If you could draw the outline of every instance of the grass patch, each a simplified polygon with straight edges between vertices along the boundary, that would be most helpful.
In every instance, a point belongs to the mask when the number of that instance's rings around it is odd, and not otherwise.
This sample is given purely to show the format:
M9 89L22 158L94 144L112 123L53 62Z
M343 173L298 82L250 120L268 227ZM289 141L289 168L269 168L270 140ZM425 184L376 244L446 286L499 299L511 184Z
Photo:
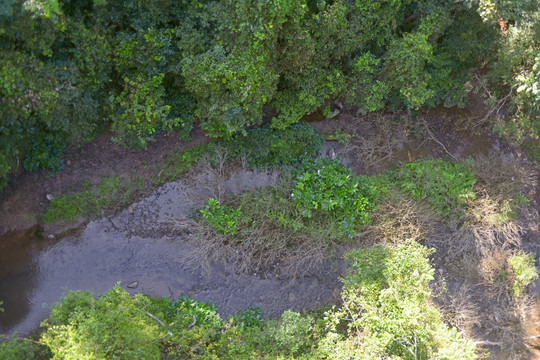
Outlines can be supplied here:
M213 151L216 145L215 143L205 143L207 144L198 145L181 152L172 155L166 158L159 167L160 169L155 179L155 184L159 185L168 182L173 181L186 172L195 165L207 154Z
M128 179L117 176L103 177L98 185L93 185L86 181L82 184L83 190L78 192L63 194L52 199L48 208L40 219L46 223L53 223L61 221L71 221L80 216L95 216L99 214L100 210L120 206L126 205L135 194L144 190L142 179L139 177Z
M512 286L514 296L518 296L523 295L526 287L537 279L539 275L535 265L535 258L534 254L521 251L519 251L511 256L507 259L512 270L514 280Z
M83 182L81 186L82 190L75 192L67 192L56 197L51 201L45 213L41 216L41 220L46 223L55 223L61 221L71 221L81 216L91 217L99 215L101 210L109 209L120 206L126 206L138 196L148 190L148 187L152 187L175 179L197 163L204 155L213 150L214 144L210 143L197 146L171 156L160 163L152 170L156 174L152 184L147 184L141 176L134 175L130 177L118 176L104 176L100 182L94 185L87 181Z
M403 192L415 198L424 200L435 209L436 212L445 219L455 218L463 215L467 201L476 197L474 190L474 186L477 180L472 168L472 163L456 163L439 160L420 160L405 165L399 168L392 173L392 180Z

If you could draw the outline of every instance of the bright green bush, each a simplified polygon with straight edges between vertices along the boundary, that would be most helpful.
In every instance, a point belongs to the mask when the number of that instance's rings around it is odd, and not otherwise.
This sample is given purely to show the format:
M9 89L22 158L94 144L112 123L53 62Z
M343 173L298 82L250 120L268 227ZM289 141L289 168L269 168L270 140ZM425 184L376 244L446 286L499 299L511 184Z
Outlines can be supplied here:
M117 286L95 299L90 292L71 292L58 304L52 308L50 317L41 325L44 329L41 339L51 350L54 359L74 360L89 359L136 359L160 359L160 346L158 338L166 334L166 330L161 327L150 316L146 314L151 304L148 298L139 294L132 297L121 287Z
M258 327L262 325L263 321L261 308L257 306L252 306L247 309L239 312L235 314L232 318L235 324L244 327Z
M166 307L166 311L165 312L168 318L175 322L176 327L187 327L191 324L199 326L204 325L208 325L215 328L220 328L222 320L214 304L208 303L202 303L194 300L188 297L180 297L175 301L169 302Z
M292 190L291 198L293 203L304 217L310 218L319 213L333 217L339 222L343 234L350 237L354 236L356 225L369 223L369 212L374 209L378 195L367 176L354 176L349 168L342 166L339 161L322 158L318 158L314 160L308 160L303 163L295 179L295 184Z
M430 265L428 257L431 251L415 242L407 240L393 249L378 247L353 250L345 256L352 262L342 293L344 303L341 308L327 313L327 320L331 330L320 343L322 350L326 352L329 358L368 359L392 358L397 359L452 359L459 360L476 358L474 343L466 340L455 330L444 324L438 311L429 301L432 294L429 286L434 270ZM342 326L346 327L346 332L339 331Z
M286 310L282 315L279 322L277 322L276 326L268 328L269 335L275 343L280 353L288 355L298 355L310 348L313 342L313 327L311 319L307 316L303 316L296 312Z
M418 199L423 199L429 204L442 216L446 218L457 216L462 214L464 207L469 199L475 199L474 186L476 182L476 178L469 163L457 163L441 160L419 160L400 167L391 174L392 181L397 184L402 191Z
M203 217L217 232L224 234L229 234L233 235L242 219L243 215L241 209L234 209L233 207L226 205L220 205L218 201L212 198L210 198L206 207L200 210Z

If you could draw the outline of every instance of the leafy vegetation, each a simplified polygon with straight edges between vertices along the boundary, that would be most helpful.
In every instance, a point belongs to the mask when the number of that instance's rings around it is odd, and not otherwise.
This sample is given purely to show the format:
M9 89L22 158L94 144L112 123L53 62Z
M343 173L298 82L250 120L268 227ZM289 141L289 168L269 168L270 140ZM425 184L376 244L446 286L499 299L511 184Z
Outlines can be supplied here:
M202 162L203 158L213 164L215 159L210 159L212 154L221 151L228 153L227 161L242 160L249 166L256 168L278 167L297 164L316 155L320 151L323 140L314 127L307 124L296 124L285 130L277 130L266 127L257 129L248 130L245 136L238 136L229 141L215 141L195 146L178 153L170 155L151 169L145 170L154 174L152 184L146 184L140 177L126 174L103 177L100 182L94 185L87 181L80 185L81 190L64 193L52 199L46 211L42 216L42 220L47 223L73 220L80 216L92 217L102 210L125 205L138 194L151 188L169 181L173 181L193 167Z
M374 207L378 195L374 187L372 187L369 178L362 176L354 176L349 168L342 166L338 161L320 158L303 162L301 169L296 177L294 186L291 194L292 202L303 217L312 218L315 212L320 212L328 216L335 217L345 235L352 237L356 235L354 230L357 224L366 224L369 220L369 213Z
M19 339L15 336L11 337L8 337L4 335L0 335L0 358L4 359L23 360L37 360L46 358L50 358L50 352L48 349L44 349L36 344L29 341L24 341Z
M412 240L406 240L394 249L379 247L353 250L347 254L347 258L352 262L342 295L344 303L341 308L328 314L329 325L331 330L321 342L332 358L371 359L389 358L410 359L430 359L434 358L455 359L476 359L475 346L472 342L466 340L455 330L444 324L438 311L428 300L433 295L428 285L433 279L433 269L429 263L428 257L431 251ZM346 333L340 332L340 326L346 326Z
M439 214L446 218L459 216L463 211L464 207L469 199L475 199L474 185L477 181L470 164L464 163L454 163L441 160L422 160L407 164L399 168L391 175L402 191L416 198L423 199L429 204L435 208Z
M0 190L20 168L32 171L42 168L54 173L61 170L67 145L79 145L107 132L116 143L143 150L158 132L173 131L186 141L197 120L209 136L225 139L176 154L153 167L152 182L128 175L104 177L98 184L84 183L75 191L55 197L41 220L51 222L96 215L103 209L125 204L148 187L174 180L213 150L222 149L251 167L283 169L279 187L254 190L237 197L210 201L201 212L203 220L198 236L204 257L239 261L241 270L257 271L278 263L291 277L305 273L341 244L356 245L362 230L368 226L381 198L387 201L403 197L427 204L450 225L461 224L456 233L461 251L475 254L488 286L512 289L516 302L538 276L532 255L515 249L521 231L515 223L519 208L529 200L518 192L503 189L504 181L481 193L475 185L485 180L472 164L430 160L415 161L376 177L356 176L338 161L312 158L320 152L323 139L313 127L298 122L303 116L321 109L328 118L334 105L364 114L384 109L412 111L435 106L465 106L467 91L483 89L496 130L522 145L532 156L540 159L540 11L537 0L470 0L447 2L431 0L386 0L348 1L282 0L120 1L6 0L0 6ZM319 317L286 311L279 320L263 320L259 309L250 308L224 322L213 306L185 298L175 300L130 296L118 286L96 299L89 293L70 293L52 311L38 342L4 338L0 346L0 357L81 359L90 358L162 359L185 358L429 358L466 359L475 357L475 346L454 329L448 327L430 302L433 271L427 259L431 252L413 240L393 237L395 248L380 246L354 250L346 257L353 263L343 291L343 305ZM331 136L343 144L351 137L340 129Z
M204 219L218 232L222 234L230 234L233 236L243 215L241 209L235 209L230 206L224 205L220 205L218 201L212 198L210 198L206 207L200 211Z
M124 205L133 197L135 193L144 191L142 183L138 178L130 179L122 178L119 176L113 176L109 177L103 177L98 184L92 185L89 181L82 184L83 191L62 194L52 199L46 211L42 216L42 220L47 223L52 223L64 220L71 221L80 216L85 216L90 217L100 213L101 210Z
M485 0L446 3L432 0L412 1L271 1L250 0L241 4L235 1L170 1L150 2L138 0L72 2L64 0L8 1L0 9L0 94L1 108L0 175L3 187L10 174L23 165L30 171L41 167L56 171L61 169L65 144L80 144L107 130L118 143L141 149L160 131L176 131L181 138L188 139L195 120L212 136L231 139L266 121L274 128L285 129L307 114L340 101L364 113L387 108L417 109L442 103L446 106L463 106L473 72L483 66L491 71L482 83L491 89L489 99L493 106L500 100L510 104L511 120L499 124L499 128L535 152L538 141L538 37L539 11L536 2L521 0L497 2Z
M232 153L236 153L241 159L245 159L248 166L258 168L267 168L291 165L298 165L305 160L317 155L320 151L324 140L313 126L304 123L300 123L291 126L284 130L274 129L268 126L248 130L247 135L234 137L232 141L226 143L225 145Z

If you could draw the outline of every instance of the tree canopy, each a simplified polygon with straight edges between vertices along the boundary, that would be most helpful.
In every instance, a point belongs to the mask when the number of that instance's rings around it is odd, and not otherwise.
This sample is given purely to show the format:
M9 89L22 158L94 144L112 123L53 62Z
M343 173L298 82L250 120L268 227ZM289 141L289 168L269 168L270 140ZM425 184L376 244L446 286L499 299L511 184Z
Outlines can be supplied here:
M524 144L538 140L540 108L539 72L540 66L540 14L537 1L519 0L414 1L408 0L333 1L313 0L171 0L153 1L131 0L5 0L0 7L0 186L4 186L8 177L22 167L28 170L44 168L56 171L62 168L66 144L80 144L105 131L110 131L117 143L144 149L157 132L174 130L187 139L196 119L211 136L228 138L264 121L281 130L296 123L306 114L338 102L365 112L385 109L418 109L435 105L463 106L472 73L483 67L491 71L482 79L492 90L493 104L509 93L513 120L498 127Z

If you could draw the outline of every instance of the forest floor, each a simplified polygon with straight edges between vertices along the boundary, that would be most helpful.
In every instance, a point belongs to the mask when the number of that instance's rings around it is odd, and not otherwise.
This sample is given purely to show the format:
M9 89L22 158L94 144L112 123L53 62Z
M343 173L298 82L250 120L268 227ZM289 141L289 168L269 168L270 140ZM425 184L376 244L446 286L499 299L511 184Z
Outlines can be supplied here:
M519 149L494 134L484 118L488 111L479 99L474 99L463 109L448 109L440 107L418 114L415 122L409 121L407 114L396 113L362 116L344 109L336 118L320 120L320 113L306 118L328 139L323 148L323 156L342 156L344 164L352 168L355 173L370 175L380 173L399 163L405 163L424 158L453 158L459 161L472 157L483 175L481 180L486 187L515 182L519 191L529 199L529 203L521 208L517 218L512 224L517 227L504 229L520 239L512 247L534 253L538 262L540 254L540 198L539 171ZM392 209L401 222L395 226L401 231L403 226L423 234L423 242L437 250L432 259L437 275L434 289L444 281L447 290L434 300L449 323L457 327L491 352L491 358L507 359L511 356L527 356L538 345L540 306L537 295L540 291L540 284L536 284L522 301L515 301L507 295L508 289L487 281L485 272L497 262L510 250L506 243L495 244L496 251L488 258L479 259L468 256L473 251L465 246L478 246L478 237L472 240L460 231L460 224L444 224L428 217L418 220L420 209L396 208ZM102 136L80 148L68 149L64 169L53 175L44 170L18 175L0 195L0 241L14 231L30 228L41 223L41 216L47 209L51 196L56 197L67 191L78 191L85 181L93 185L100 183L105 176L127 175L139 178L141 190L119 205L100 214L108 216L119 213L129 204L152 193L163 168L164 159L186 149L210 141L203 130L196 127L188 144L171 134L160 134L146 151L133 151L111 143L109 136ZM88 219L80 216L76 221L54 225L45 225L44 234L58 235L67 229L81 227ZM488 234L496 240L507 235L479 227L477 233ZM490 209L479 209L486 214Z

